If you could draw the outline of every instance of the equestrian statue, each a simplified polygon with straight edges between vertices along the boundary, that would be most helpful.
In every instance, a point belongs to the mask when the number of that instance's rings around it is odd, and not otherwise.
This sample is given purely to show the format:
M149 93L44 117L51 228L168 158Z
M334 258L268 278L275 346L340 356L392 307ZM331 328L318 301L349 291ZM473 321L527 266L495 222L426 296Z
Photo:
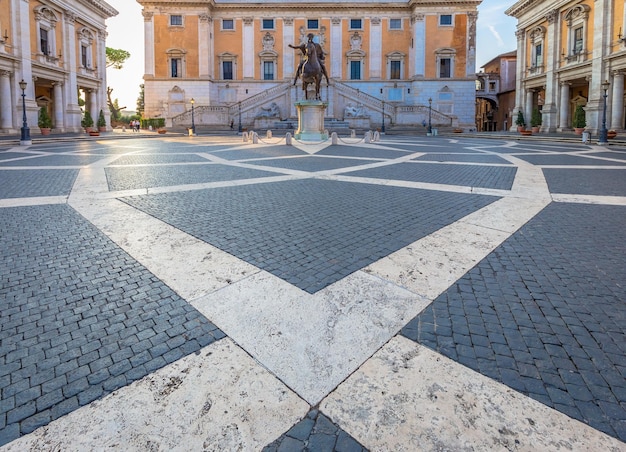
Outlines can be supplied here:
M325 57L321 46L317 43L313 42L314 34L308 34L308 41L298 46L289 45L289 47L296 49L300 49L305 58L299 65L296 72L294 80L294 85L296 85L298 78L302 79L302 88L305 94L305 99L308 99L307 85L314 83L316 100L321 100L320 93L320 87L322 76L325 76L327 84L330 84L324 62Z

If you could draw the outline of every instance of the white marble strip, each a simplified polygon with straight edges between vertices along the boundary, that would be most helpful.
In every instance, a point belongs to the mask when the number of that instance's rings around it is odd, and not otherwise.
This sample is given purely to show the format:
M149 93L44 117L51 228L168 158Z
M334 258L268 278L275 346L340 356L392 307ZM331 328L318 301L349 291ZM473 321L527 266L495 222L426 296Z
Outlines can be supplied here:
M593 204L613 205L622 206L626 206L626 197L620 196L608 196L592 195L570 194L552 194L553 201L558 202L576 203Z
M0 199L0 208L7 207L19 207L41 205L59 204L63 204L67 202L68 198L67 196L48 196L44 197L36 197L14 198L8 198Z
M562 451L624 451L624 443L554 410L441 355L402 337L395 337L321 403L320 410L369 450L402 452L427 451Z
M136 451L160 450L173 451L245 451L260 450L278 437L306 415L310 406L294 394L229 339L223 339L206 347L196 354L189 355L98 401L94 402L2 447L2 451L85 450L113 450Z

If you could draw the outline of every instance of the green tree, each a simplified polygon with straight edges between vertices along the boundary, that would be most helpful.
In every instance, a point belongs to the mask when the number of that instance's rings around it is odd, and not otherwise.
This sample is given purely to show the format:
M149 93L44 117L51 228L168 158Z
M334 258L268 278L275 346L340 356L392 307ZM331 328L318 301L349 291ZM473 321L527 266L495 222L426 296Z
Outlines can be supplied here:
M106 68L122 69L125 62L131 55L128 51L106 47ZM113 102L112 97L113 88L107 86L107 103L113 119L120 118L120 111L127 107L119 107L118 102Z
M144 84L140 84L140 94L137 100L137 112L140 116L141 117L143 116L145 104L144 103L144 95L145 93Z
M131 55L130 53L124 50L120 49L114 49L106 46L106 68L112 67L115 69L122 69L123 65L126 61Z

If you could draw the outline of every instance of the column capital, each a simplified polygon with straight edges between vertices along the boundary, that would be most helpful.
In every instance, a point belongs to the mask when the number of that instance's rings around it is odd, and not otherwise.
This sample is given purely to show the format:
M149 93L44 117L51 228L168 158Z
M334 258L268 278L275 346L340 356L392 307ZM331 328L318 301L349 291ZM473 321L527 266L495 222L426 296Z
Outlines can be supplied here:
M142 16L144 17L144 21L151 21L153 17L154 14L155 13L143 10L142 11Z
M5 77L11 77L9 76L13 73L11 71L7 70L0 70L0 76Z

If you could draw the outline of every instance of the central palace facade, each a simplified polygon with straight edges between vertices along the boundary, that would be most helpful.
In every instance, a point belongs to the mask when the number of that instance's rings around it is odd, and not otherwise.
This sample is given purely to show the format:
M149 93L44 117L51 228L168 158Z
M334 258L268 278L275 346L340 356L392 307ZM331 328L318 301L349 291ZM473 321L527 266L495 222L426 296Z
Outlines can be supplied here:
M328 105L325 119L350 122L365 127L379 128L381 124L423 127L429 119L433 125L470 129L475 128L475 65L477 8L481 0L342 1L290 2L268 0L259 3L236 0L137 0L143 7L145 40L144 117L164 117L168 126L189 125L193 109L195 124L216 125L237 124L252 128L261 121L290 121L296 117L295 102L304 98L300 84L293 86L295 72L302 58L299 51L288 46L304 44L311 33L324 51L330 85L322 82L321 97Z

